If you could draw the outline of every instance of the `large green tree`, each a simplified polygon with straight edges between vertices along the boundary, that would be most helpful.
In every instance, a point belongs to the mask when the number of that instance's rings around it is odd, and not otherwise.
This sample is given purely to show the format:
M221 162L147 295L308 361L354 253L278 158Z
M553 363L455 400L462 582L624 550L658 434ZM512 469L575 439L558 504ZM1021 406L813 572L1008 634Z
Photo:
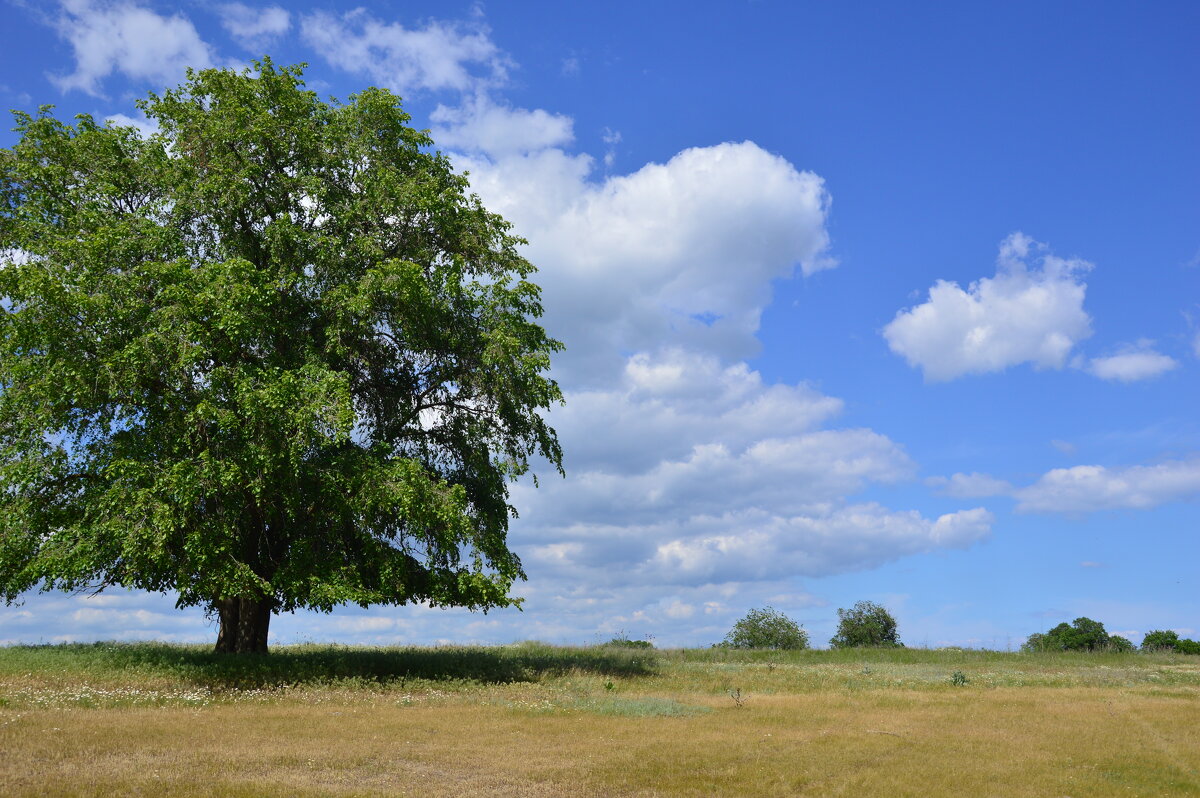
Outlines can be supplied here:
M251 70L189 72L186 84L139 103L161 132L149 137L84 116L64 125L45 107L36 116L16 113L19 143L0 153L0 594L9 604L31 589L99 590L112 585L178 594L178 606L202 606L220 619L217 651L265 651L271 613L303 608L419 602L485 609L511 605L510 587L525 574L507 543L509 485L539 456L561 471L561 450L540 412L562 399L546 372L557 344L538 324L540 296L507 222L484 208L425 133L411 128L396 95L371 87L343 103L326 103L303 87L300 67L279 68L266 58Z

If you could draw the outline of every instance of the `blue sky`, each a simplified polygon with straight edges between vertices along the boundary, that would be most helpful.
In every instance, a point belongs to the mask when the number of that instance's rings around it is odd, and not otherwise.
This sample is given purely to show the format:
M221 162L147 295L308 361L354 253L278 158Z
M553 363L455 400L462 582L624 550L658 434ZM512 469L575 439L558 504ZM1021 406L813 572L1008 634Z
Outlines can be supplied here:
M184 66L237 66L264 52L281 62L307 61L310 87L340 97L372 84L390 87L463 170L486 203L517 225L545 290L546 327L569 347L553 366L568 402L551 416L563 439L568 477L515 486L512 545L528 566L525 610L478 614L413 606L281 616L272 625L273 642L403 643L544 641L587 644L622 632L666 645L710 645L747 609L770 604L803 622L819 645L833 635L837 609L867 598L890 606L909 645L1017 646L1028 634L1084 614L1135 640L1156 627L1200 634L1200 603L1194 589L1200 519L1200 199L1199 6L1193 3L858 4L763 2L456 3L260 4L8 0L1 5L0 103L26 111L48 102L64 117L83 112L137 124L136 98L182 81ZM213 640L215 632L199 613L174 611L173 597L111 591L93 598L40 593L0 612L0 642L123 639Z

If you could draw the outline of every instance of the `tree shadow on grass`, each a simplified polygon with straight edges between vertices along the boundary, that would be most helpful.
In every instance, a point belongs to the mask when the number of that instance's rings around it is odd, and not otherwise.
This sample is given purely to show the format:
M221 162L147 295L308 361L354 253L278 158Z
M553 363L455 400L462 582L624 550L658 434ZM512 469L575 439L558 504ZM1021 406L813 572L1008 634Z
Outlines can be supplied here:
M602 648L562 648L533 642L500 647L376 648L321 645L275 647L271 654L216 654L209 648L151 643L99 643L88 645L72 644L52 647L81 656L89 669L114 670L171 676L194 685L217 689L248 689L347 684L388 684L416 680L504 683L536 681L543 677L578 672L614 677L646 676L657 672L657 657L651 652Z

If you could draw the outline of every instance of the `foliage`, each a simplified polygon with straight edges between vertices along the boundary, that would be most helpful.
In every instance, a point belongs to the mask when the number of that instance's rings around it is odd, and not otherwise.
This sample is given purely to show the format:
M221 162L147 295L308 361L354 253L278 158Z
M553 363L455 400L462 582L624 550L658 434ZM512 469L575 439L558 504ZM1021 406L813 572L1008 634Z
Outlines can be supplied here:
M1143 650L1175 650L1179 641L1179 636L1175 631L1169 630L1155 630L1146 633L1143 638L1142 647Z
M969 683L969 680L965 673L960 670L956 670L951 677L951 684L955 686L964 686Z
M1143 651L1174 651L1187 654L1200 654L1200 642L1178 637L1177 633L1171 630L1156 630L1146 633L1143 639L1142 646Z
M1047 632L1031 634L1021 648L1026 652L1049 651L1098 651L1102 650L1125 651L1133 650L1133 644L1125 638L1111 636L1106 632L1102 623L1085 617L1081 617L1074 620L1071 624L1061 623Z
M187 84L138 104L161 132L151 137L81 115L74 126L59 122L45 106L36 116L15 112L20 143L0 152L0 596L10 604L29 588L76 590L114 586L177 593L179 606L204 605L240 636L230 650L264 650L270 612L416 602L483 609L511 605L511 585L525 574L507 544L509 484L539 455L561 470L561 450L540 412L561 400L560 390L544 373L558 344L534 322L543 308L508 223L486 210L425 133L411 128L396 96L372 87L339 104L326 104L304 88L299 67L277 68L266 58L253 71L189 70Z
M751 609L744 617L737 621L722 643L723 646L739 649L759 649L792 650L808 648L808 634L798 623L782 613L770 607Z
M850 609L837 609L839 623L837 632L830 642L832 648L878 647L899 647L903 645L899 640L896 620L887 609L880 605L869 601L859 601Z

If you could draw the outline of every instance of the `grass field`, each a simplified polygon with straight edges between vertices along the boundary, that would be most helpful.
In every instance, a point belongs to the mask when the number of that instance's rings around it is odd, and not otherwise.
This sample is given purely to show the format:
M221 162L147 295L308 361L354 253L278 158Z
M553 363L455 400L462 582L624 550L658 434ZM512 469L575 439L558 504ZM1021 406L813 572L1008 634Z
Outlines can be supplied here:
M375 649L320 646L280 647L267 657L216 657L203 648L142 643L0 648L0 794L7 796L560 796L840 795L853 796L1200 796L1200 657L1162 654L1026 654L964 650L873 650L778 653L715 650L637 651L607 648L559 648L533 644L485 648Z

